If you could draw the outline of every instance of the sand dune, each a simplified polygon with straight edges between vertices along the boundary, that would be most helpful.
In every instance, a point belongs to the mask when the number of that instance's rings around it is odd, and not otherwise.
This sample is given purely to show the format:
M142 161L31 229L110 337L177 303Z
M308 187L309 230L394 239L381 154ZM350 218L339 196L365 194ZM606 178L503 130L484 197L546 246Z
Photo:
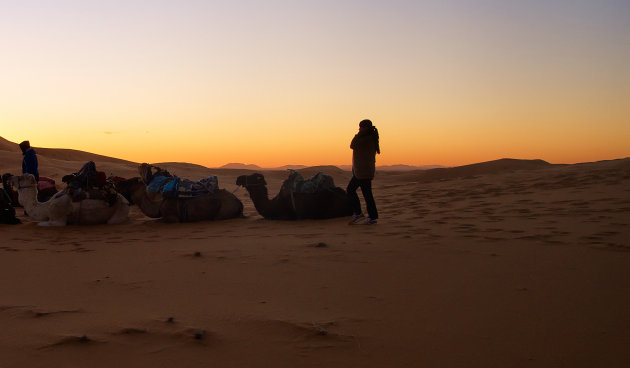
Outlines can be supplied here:
M0 138L0 151L10 151L21 152L17 143L11 142L1 137Z
M50 159L54 159L66 161L81 161L85 162L89 161L118 163L120 164L131 163L131 161L90 153L88 152L70 149L50 148L45 148L33 146L39 156L42 156ZM21 154L18 144L6 140L0 136L0 151L6 151Z
M345 219L285 222L262 220L244 190L235 191L244 204L247 218L216 222L166 224L146 218L134 206L131 221L122 225L42 228L21 215L24 225L1 225L0 264L0 367L126 366L137 367L576 367L630 367L630 334L630 158L571 165L551 165L541 161L501 160L458 168L403 172L380 172L373 184L381 219L377 226L348 226ZM39 149L42 174L56 178L79 169L88 157L108 173L128 177L137 175L136 163L103 158L76 151L51 152ZM235 177L250 170L212 169L185 163L158 163L179 176L193 179L218 174L220 185L233 191ZM18 172L22 161L18 150L0 150L0 172ZM276 193L287 174L285 170L264 171L272 194ZM303 176L322 168L344 187L351 173L326 167L303 169Z
M552 165L542 160L503 159L450 168L437 168L425 170L420 170L414 171L417 175L418 179L426 181L451 179L465 177L472 177L478 175L482 175L503 174L519 170L538 170L548 168Z

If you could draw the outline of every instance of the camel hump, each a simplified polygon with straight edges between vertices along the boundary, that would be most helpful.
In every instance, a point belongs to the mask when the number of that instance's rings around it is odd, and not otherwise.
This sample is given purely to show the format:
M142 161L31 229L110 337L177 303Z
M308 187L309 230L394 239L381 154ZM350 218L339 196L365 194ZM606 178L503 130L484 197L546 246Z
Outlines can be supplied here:
M323 174L323 172L319 172L313 176L305 180L300 173L294 170L290 170L289 178L283 183L281 190L283 192L298 193L314 193L323 190L328 190L335 187L333 178L331 176Z

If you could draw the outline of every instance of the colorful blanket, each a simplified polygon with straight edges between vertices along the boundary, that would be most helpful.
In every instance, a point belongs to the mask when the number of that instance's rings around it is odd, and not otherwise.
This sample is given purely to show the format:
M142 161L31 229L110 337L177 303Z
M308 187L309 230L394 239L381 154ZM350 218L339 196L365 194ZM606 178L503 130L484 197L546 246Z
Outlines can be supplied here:
M211 194L218 188L218 180L217 176L210 176L196 182L186 179L182 179L176 176L167 176L157 175L152 180L147 187L147 190L155 193L159 193L167 197L190 197Z

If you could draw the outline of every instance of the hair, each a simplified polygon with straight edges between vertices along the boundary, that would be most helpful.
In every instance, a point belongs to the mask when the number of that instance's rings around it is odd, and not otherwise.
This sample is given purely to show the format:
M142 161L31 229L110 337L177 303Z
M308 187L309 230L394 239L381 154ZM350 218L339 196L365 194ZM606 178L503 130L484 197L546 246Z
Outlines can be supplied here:
M365 119L361 121L359 125L361 128L370 127L374 126L373 125L370 119Z
M23 152L27 151L30 147L30 143L27 139L19 144L19 146L22 151Z
M380 153L379 134L377 128L373 125L372 121L368 119L363 119L359 124L360 128L363 128L370 132L374 139L376 147L376 151L379 155Z
M376 151L379 155L380 153L380 149L379 134L377 129L374 125L373 128L373 135L375 142L376 147Z

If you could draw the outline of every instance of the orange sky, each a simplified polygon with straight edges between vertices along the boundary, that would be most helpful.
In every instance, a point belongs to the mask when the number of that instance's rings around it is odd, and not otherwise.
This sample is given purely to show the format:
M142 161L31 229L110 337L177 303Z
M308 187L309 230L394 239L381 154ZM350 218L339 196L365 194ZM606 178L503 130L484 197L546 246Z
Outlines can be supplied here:
M78 149L136 161L186 161L214 167L230 162L254 163L265 167L289 164L350 164L350 142L360 120L369 117L380 130L382 154L377 159L377 164L458 165L506 157L539 158L559 164L630 157L630 21L630 4L618 0L588 1L523 2L450 0L439 4L428 1L323 1L313 5L281 1L245 1L235 5L193 1L120 2L40 1L26 0L5 6L0 16L0 39L10 52L0 60L3 78L0 88L0 136L15 142L28 139L36 146Z

